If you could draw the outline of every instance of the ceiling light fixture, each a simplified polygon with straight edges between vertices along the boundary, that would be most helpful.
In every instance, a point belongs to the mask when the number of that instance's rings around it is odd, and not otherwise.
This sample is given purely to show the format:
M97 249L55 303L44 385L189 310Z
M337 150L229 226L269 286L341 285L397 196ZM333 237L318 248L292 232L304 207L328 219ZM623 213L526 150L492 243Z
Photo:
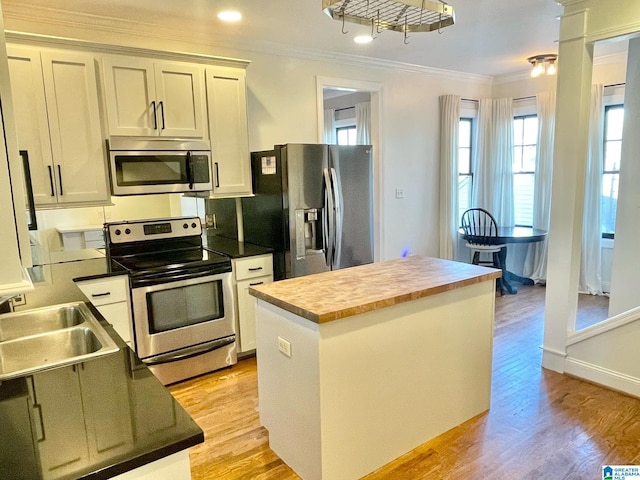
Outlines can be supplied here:
M372 37L383 30L391 30L403 32L406 40L408 32L428 32L436 30L439 32L443 28L454 24L454 12L452 7L443 1L423 0L322 0L322 7L325 13L335 20L341 21L343 25L342 32L348 33L345 29L345 22L360 24L370 26L372 30Z
M240 12L239 11L229 10L225 10L227 11L222 11L217 15L220 20L227 22L236 22L240 20L241 20L242 16Z
M531 76L533 79L542 75L555 75L557 71L556 63L558 56L555 54L543 54L530 57L526 60L532 65Z
M370 43L373 41L373 37L370 35L359 35L355 37L354 38L354 42L360 44L365 44Z

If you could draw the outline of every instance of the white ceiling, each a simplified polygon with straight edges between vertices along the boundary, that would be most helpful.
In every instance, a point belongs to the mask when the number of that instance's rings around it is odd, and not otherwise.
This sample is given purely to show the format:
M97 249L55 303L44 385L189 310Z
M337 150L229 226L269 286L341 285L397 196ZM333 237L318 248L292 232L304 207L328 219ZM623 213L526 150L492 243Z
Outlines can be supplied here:
M86 14L135 20L173 29L186 27L201 35L205 34L208 41L243 48L310 50L320 54L335 53L360 56L475 74L494 76L520 72L528 68L526 58L535 54L556 53L559 25L557 18L562 12L562 7L552 0L449 0L455 11L456 24L437 32L409 34L408 45L404 44L403 33L384 30L371 44L358 45L353 42L353 35L371 29L355 24L346 23L347 34L341 34L342 23L331 19L322 11L321 0L38 0L5 0L26 9L30 6L78 11ZM229 6L244 13L240 24L226 25L217 20L216 13Z

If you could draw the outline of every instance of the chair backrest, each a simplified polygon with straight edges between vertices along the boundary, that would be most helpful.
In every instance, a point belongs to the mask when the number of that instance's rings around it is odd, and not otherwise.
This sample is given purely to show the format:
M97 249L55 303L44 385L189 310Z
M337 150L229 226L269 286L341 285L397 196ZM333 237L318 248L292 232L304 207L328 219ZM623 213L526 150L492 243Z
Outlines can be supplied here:
M497 223L493 216L487 210L480 208L473 208L465 211L462 216L461 221L461 226L466 238L467 242L471 244L484 245L494 245L498 243L497 236Z

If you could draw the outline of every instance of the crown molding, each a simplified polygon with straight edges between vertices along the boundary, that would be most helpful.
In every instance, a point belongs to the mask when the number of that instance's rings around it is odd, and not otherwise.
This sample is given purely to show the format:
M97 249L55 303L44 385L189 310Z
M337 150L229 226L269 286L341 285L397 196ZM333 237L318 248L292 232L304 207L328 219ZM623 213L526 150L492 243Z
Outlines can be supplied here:
M620 63L624 63L626 66L627 60L627 56L628 58L627 52L619 52L617 53L602 55L594 58L593 63L594 66Z
M27 13L17 0L2 0L5 25L8 19L23 23L34 23L71 29L80 29L85 31L110 33L125 38L150 38L208 47L213 50L218 49L237 51L244 53L256 53L320 61L346 65L423 74L431 77L474 82L482 84L490 84L494 81L492 76L467 73L384 59L305 48L299 48L272 42L216 41L211 39L210 32L198 29L158 28L158 24L138 20L122 19L40 6L30 6ZM155 56L159 54L156 50L144 49L122 45L114 46L96 42L15 32L11 31L6 37L10 40L50 43L102 51L138 52L142 54ZM169 52L184 59L188 57L200 62L215 61L238 61L223 57L177 52Z
M626 64L627 60L627 52L618 52L613 54L601 55L593 58L593 64L595 66L608 65L620 63ZM526 69L521 71L501 75L494 77L494 85L498 85L513 82L529 80L530 78L530 69Z
M187 61L193 63L222 65L246 68L251 62L250 60L235 58L175 51L163 51L145 48L100 43L63 37L59 37L6 30L5 35L7 41L27 45L68 48L108 54L118 54L176 61Z
M506 83L529 80L531 78L530 74L531 70L529 67L528 69L516 72L501 75L494 77L494 85L498 85Z

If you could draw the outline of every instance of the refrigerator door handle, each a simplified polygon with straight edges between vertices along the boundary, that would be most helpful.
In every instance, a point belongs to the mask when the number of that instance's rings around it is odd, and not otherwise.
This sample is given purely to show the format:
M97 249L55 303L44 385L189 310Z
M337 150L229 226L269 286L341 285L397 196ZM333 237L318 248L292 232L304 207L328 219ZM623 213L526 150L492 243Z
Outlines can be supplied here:
M336 266L341 256L342 236L343 214L341 192L341 188L336 170L332 166L331 171L332 188L334 201L334 221L333 240L332 267Z
M334 244L333 246L335 228L334 203L334 195L332 185L328 168L323 168L323 174L326 192L325 197L325 205L323 217L324 229L323 235L325 243L325 256L327 265L329 268L333 264L333 260Z

